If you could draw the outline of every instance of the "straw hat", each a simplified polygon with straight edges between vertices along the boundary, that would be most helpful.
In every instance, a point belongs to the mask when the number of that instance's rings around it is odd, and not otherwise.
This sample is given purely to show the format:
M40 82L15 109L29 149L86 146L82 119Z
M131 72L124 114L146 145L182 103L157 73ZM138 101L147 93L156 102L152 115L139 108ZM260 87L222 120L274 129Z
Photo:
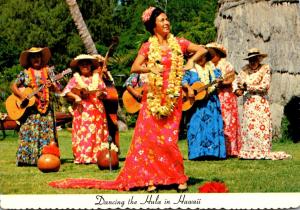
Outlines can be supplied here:
M105 59L102 55L98 54L93 54L93 57L96 58L99 63L103 63Z
M262 59L268 56L267 54L263 53L262 54L258 48L252 48L248 50L248 54L246 58L244 58L244 60L248 60L253 57L260 56Z
M70 66L70 67L75 68L73 67L78 67L78 62L81 60L90 60L95 68L96 67L98 66L98 61L94 56L86 54L81 54L77 56L71 61Z
M199 57L199 59L204 56L206 57L206 60L207 62L211 60L212 58L212 56L209 50L205 47L203 51L201 53Z
M28 62L28 56L33 53L41 53L42 55L42 62L44 65L48 63L51 57L51 53L49 48L47 47L42 48L38 47L33 47L29 49L22 52L19 59L20 64L24 67L28 67L29 63Z
M227 56L227 52L226 48L222 45L215 42L214 42L207 44L206 47L206 49L207 47L209 51L209 48L216 49L221 52L221 57L223 58Z

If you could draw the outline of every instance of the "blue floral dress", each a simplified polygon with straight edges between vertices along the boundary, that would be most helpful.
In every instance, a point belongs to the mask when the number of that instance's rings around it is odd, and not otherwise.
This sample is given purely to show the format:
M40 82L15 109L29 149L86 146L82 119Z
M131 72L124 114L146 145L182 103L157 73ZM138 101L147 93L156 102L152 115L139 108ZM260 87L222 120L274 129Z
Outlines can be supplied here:
M191 113L191 117L188 123L187 139L188 141L188 158L191 160L200 159L205 157L222 158L226 158L226 151L224 134L223 129L223 123L219 99L215 87L211 86L208 90L209 94L205 99L195 102L193 106L189 111ZM221 77L221 71L218 69L213 69L213 67L209 61L204 68L196 64L195 68L185 72L182 82L183 85L187 83L191 86L194 83L198 81L202 82L205 84L211 83L215 79Z

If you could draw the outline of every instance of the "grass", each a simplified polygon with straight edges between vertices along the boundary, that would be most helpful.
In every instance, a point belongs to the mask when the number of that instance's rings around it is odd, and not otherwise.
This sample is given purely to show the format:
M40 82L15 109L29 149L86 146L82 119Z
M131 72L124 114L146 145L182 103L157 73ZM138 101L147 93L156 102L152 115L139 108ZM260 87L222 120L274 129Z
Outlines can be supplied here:
M179 140L179 146L184 158L185 172L189 177L189 184L188 193L196 193L199 186L205 182L217 179L224 181L231 192L237 193L248 192L299 192L300 186L300 143L285 142L283 143L276 141L273 145L273 151L285 151L293 156L293 159L281 161L261 160L242 160L231 158L226 160L212 161L191 161L187 160L187 147L186 140ZM94 189L58 189L48 186L48 182L68 178L95 178L99 179L112 180L118 175L120 168L112 172L99 170L97 165L77 165L73 163L73 157L71 149L71 133L67 131L63 130L58 132L61 152L61 158L62 164L58 173L43 173L36 167L15 167L15 155L18 144L18 135L12 131L7 131L8 136L4 140L0 140L0 194L90 194L99 193L100 190ZM123 166L127 151L130 144L132 134L132 130L120 134L121 144L120 167ZM158 191L161 193L176 193L176 189L165 189ZM133 193L131 192L105 191L101 189L101 193ZM139 190L135 193L146 193L146 190Z

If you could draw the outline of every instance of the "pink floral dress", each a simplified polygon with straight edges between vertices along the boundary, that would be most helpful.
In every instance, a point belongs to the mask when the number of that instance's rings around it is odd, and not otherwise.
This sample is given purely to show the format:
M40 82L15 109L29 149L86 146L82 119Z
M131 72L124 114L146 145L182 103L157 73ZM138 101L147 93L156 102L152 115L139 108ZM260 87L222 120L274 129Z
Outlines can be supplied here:
M74 107L74 112L72 128L72 147L74 158L74 163L97 163L97 155L99 151L102 142L107 142L108 134L108 129L106 115L104 107L102 100L97 99L95 93L89 95L88 99L82 99L81 103ZM74 88L79 88L79 85L74 76L71 79L65 88L63 94L70 92ZM90 85L92 81L92 77L87 77L81 76L82 80L86 85ZM98 86L100 90L105 88L104 82L100 79Z
M271 114L269 102L267 94L270 87L270 69L269 65L262 65L255 71L251 69L247 64L241 71L238 76L237 81L242 84L245 83L247 84L247 91L244 95L243 115L242 124L242 133L241 131L242 146L239 157L245 159L272 159L272 160L289 158L291 156L283 152L271 152L272 142L272 135Z
M226 152L227 156L238 156L240 150L241 144L240 128L240 124L238 116L238 109L237 98L232 89L232 84L220 88L218 94L221 105L221 108L224 126L224 132L226 143ZM219 64L215 67L221 69L223 78L227 74L234 71L233 67L224 57L217 63Z
M92 188L107 189L128 190L137 187L144 187L150 185L160 185L181 184L185 183L188 179L184 172L183 158L177 144L178 140L178 133L182 110L182 98L178 97L178 102L172 113L167 117L159 119L150 114L147 103L147 85L144 85L145 91L143 92L142 107L139 113L131 144L124 165L115 181L111 181L92 179L69 179L51 182L50 185L54 187L67 188ZM162 53L162 59L161 63L164 67L163 80L163 87L167 87L168 81L168 75L170 71L171 63L171 49L169 51ZM146 42L142 46L139 53L147 58L149 50L150 43ZM184 54L190 42L183 39L177 39Z

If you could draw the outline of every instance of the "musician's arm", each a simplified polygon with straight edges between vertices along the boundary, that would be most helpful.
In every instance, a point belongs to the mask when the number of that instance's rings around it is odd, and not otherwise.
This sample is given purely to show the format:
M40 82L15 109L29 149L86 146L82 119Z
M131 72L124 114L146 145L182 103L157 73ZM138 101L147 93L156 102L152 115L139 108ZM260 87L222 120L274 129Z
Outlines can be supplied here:
M130 94L134 96L135 98L140 99L142 98L142 95L138 92L131 86L126 86L126 88L130 93Z
M22 94L22 92L20 91L16 82L13 82L11 86L11 91L18 97L22 100L26 99L26 95Z
M47 82L46 86L51 89L51 91L55 92L56 93L61 94L62 92L62 86L57 82L52 82L49 80L47 80Z
M76 101L74 102L80 102L82 100L80 96L77 95L72 92L68 92L67 94L66 92L66 96L70 98L72 98Z

